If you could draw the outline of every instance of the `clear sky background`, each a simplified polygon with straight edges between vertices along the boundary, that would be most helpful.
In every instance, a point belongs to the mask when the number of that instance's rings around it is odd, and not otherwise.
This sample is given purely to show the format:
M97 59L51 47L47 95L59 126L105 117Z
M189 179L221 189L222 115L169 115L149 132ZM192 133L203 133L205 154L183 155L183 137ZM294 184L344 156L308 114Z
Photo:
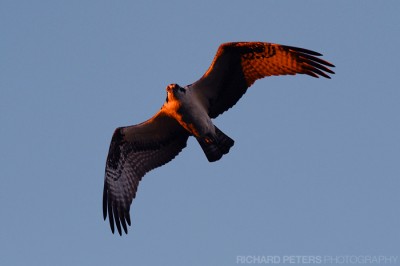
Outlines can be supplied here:
M71 1L16 1L0 0L0 171L0 258L2 265L236 265L237 255L279 256L286 255L400 255L400 87L399 83L400 37L400 1ZM330 80L305 76L280 76L257 81L235 107L215 120L216 125L236 141L232 150L218 162L210 164L195 141L191 138L186 149L172 162L151 172L144 177L131 210L133 223L127 236L112 235L108 223L103 221L101 205L105 162L112 133L116 127L142 122L158 111L165 99L165 88L169 83L188 84L200 78L210 64L219 44L230 41L265 41L307 48L324 54L323 58L335 64L336 75Z

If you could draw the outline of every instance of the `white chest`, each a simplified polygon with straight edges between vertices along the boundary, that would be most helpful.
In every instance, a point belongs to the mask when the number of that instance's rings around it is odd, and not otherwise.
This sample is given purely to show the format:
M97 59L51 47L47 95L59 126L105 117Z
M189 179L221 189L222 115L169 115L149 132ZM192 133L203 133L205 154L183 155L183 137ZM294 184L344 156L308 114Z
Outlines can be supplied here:
M168 102L165 103L163 107L168 114L175 119L188 131L195 136L202 136L210 133L214 133L214 127L211 120L208 115L207 111L205 109L195 97L188 92L178 97L169 97Z

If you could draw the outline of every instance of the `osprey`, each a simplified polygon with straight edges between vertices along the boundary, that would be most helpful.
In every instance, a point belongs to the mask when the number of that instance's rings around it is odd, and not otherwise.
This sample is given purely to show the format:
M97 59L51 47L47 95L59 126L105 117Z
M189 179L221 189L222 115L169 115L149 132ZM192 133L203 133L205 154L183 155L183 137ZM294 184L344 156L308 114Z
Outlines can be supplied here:
M111 229L113 233L115 224L120 235L123 229L127 233L127 225L131 225L130 216L130 205L135 197L139 182L146 173L155 168L166 164L179 154L182 149L186 147L188 137L192 136L196 138L209 162L217 161L234 146L234 141L214 125L212 120L236 104L249 87L258 79L268 76L304 74L318 78L319 76L330 78L327 73L334 74L328 67L334 67L334 65L317 57L322 55L311 50L276 44L260 42L235 42L220 45L210 67L202 77L194 83L184 87L174 84L166 86L167 98L160 110L151 119L136 125L117 128L113 134L106 163L103 197L103 215L105 220L108 214Z

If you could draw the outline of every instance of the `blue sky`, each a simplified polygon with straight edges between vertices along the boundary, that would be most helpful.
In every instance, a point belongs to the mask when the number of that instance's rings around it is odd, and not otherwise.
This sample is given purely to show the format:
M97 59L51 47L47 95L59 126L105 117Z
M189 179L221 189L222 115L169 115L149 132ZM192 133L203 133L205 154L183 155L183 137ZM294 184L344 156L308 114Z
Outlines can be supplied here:
M1 204L0 225L0 258L5 265L235 265L238 255L278 256L289 255L400 255L399 207L400 197L400 120L399 59L400 34L399 1L66 1L15 1L1 0L0 5L0 121ZM219 45L229 41L266 41L301 47L321 52L325 59L336 65L336 73L331 80L299 76L273 77L258 81L234 108L215 120L216 125L236 141L229 155L210 165L195 140L190 140L186 149L172 162L151 172L144 177L131 210L133 224L127 236L112 235L107 222L102 220L101 205L105 162L112 133L116 127L142 122L158 111L165 99L165 88L169 83L188 84L198 79L208 67Z

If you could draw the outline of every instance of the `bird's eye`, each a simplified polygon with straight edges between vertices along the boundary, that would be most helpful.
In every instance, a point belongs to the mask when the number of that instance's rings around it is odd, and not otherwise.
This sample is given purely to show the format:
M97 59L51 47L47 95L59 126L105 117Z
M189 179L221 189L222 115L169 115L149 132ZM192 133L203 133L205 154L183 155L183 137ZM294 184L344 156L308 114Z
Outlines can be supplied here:
M184 88L180 87L179 89L180 91L185 93L186 91Z

